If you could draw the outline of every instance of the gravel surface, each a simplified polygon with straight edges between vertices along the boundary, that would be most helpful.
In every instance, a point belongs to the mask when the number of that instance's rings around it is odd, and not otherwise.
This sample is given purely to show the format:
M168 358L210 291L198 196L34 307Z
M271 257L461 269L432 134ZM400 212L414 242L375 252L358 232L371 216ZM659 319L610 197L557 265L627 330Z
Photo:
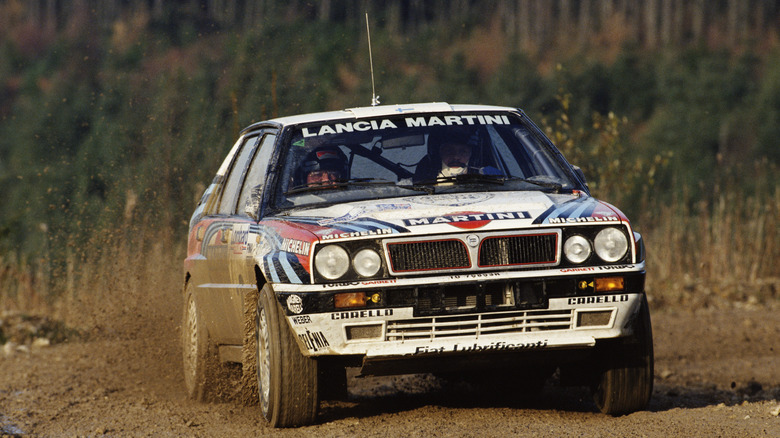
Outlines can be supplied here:
M648 410L616 418L597 413L585 388L560 388L552 377L540 395L531 399L496 393L462 383L449 383L428 375L351 378L348 402L324 402L317 426L275 431L262 422L258 406L246 406L239 401L240 367L226 370L227 382L220 401L204 404L188 400L184 392L178 336L178 314L155 313L121 329L105 330L82 339L48 345L43 340L19 347L8 342L0 352L0 436L335 436L385 437L390 436L519 436L552 437L569 436L662 437L677 436L780 437L780 312L763 307L687 311L668 309L652 311L656 354L655 391Z

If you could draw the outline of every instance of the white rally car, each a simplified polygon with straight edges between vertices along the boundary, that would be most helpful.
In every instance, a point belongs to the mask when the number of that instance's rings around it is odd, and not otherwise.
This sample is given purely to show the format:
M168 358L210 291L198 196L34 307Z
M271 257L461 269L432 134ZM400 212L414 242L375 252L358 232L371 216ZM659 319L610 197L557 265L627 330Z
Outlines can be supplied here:
M540 385L558 368L561 383L591 386L597 408L615 416L645 408L653 386L652 331L644 289L645 263L643 240L619 209L591 197L580 169L569 164L541 130L520 110L502 107L431 103L369 107L275 119L250 125L240 135L191 218L185 272L183 333L185 381L190 396L204 400L217 378L214 362L243 362L245 370L255 370L263 416L274 426L296 426L316 422L319 400L344 390L346 367L357 367L366 375L430 372L445 376L478 377Z

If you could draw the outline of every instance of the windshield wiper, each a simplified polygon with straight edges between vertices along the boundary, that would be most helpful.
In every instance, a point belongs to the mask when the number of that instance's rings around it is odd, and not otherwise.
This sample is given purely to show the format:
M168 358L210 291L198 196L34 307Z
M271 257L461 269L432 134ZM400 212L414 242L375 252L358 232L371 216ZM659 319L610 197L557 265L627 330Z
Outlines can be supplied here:
M431 194L435 193L435 189L431 186L430 185L426 185L416 184L416 183L412 185L398 185L398 187L405 189L424 192L427 194Z
M563 185L559 183L547 181L542 181L533 179L517 177L518 178L510 178L505 181L509 181L516 182L514 181L529 183L538 186L552 189L556 193L561 193L562 189L563 189Z
M507 179L506 177L499 175L488 175L478 174L466 174L444 177L437 177L436 179L417 182L416 181L415 186L422 185L430 185L444 183L488 183L492 184L503 185Z
M294 188L284 193L285 196L289 195L302 193L312 191L317 191L337 189L342 189L346 187L355 186L382 185L395 185L394 182L385 180L365 179L357 179L353 180L336 182L326 182L316 183Z
M531 178L513 177L506 177L498 175L467 174L447 177L439 177L434 180L428 180L415 183L415 187L424 186L429 187L435 184L448 183L486 183L490 184L503 185L507 182L523 182L550 189L556 193L560 193L563 189L563 185L559 183L550 181L542 181Z

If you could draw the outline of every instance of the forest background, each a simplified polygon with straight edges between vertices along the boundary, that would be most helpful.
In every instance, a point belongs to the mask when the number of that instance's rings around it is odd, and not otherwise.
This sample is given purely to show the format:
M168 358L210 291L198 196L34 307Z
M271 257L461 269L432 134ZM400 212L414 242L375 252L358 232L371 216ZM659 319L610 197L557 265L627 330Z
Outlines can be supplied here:
M106 302L120 302L117 312L134 313L145 298L136 294L135 303L118 291L180 289L189 215L241 128L269 117L369 105L372 96L365 14L369 13L377 94L383 104L435 101L520 106L541 124L570 161L583 167L593 194L621 207L643 234L648 248L648 294L654 306L776 306L780 301L780 243L778 237L780 206L780 4L766 0L487 0L284 1L200 0L0 0L0 310L47 313L77 325L93 325L99 308L108 319Z

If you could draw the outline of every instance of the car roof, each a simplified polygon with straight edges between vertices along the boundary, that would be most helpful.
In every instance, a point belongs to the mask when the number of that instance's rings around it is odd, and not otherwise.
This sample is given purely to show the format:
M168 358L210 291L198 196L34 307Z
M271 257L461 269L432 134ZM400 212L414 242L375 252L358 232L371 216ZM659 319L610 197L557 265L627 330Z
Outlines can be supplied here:
M338 111L331 111L280 117L265 121L256 123L244 129L246 131L259 126L271 124L278 126L283 126L352 118L357 119L382 116L422 113L440 113L466 111L517 111L517 109L509 107L486 105L460 104L449 104L445 102L433 102L428 103L400 104L350 108Z

